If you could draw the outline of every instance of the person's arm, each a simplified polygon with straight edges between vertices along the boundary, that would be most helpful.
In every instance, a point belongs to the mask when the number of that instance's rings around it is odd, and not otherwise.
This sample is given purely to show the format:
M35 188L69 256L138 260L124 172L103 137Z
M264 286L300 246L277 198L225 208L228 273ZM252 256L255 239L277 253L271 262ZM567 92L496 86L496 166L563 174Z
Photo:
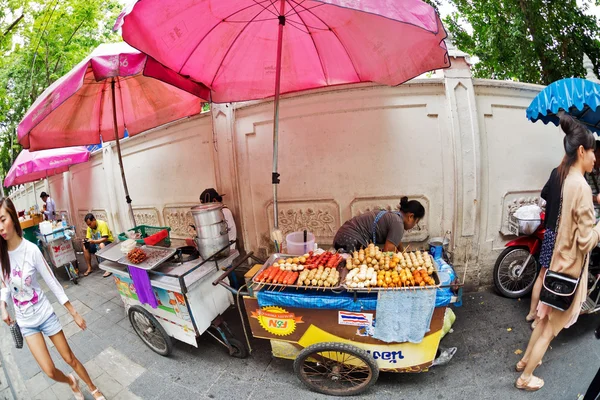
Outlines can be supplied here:
M86 324L84 320L74 308L70 302L62 287L56 278L40 251L36 247L34 255L34 264L36 269L52 292L56 297L59 303L65 307L71 315L78 326L82 329L86 329Z
M401 217L392 213L388 213L381 218L385 218L388 226L388 231L385 244L384 245L384 251L395 251L400 244L404 233L404 228L403 221Z
M385 252L395 252L397 251L397 247L395 244L388 240L386 240L383 250Z
M108 225L103 223L104 224L99 224L98 228L98 232L99 232L101 236L100 239L92 240L91 239L90 243L99 244L103 243L108 242L108 241L110 234L108 227Z
M13 321L8 312L7 308L7 304L10 297L10 290L5 284L3 279L1 283L1 288L0 292L1 294L0 308L2 320L8 325L12 325Z
M99 239L94 240L90 240L90 243L96 244L100 244L103 243L108 242L108 236L103 236Z
M588 253L600 242L600 223L596 225L596 221L593 203L589 195L591 189L588 185L586 188L581 189L576 197L578 200L575 206L575 222L577 227L574 233L575 237L575 242L582 253ZM562 211L565 211L564 206Z

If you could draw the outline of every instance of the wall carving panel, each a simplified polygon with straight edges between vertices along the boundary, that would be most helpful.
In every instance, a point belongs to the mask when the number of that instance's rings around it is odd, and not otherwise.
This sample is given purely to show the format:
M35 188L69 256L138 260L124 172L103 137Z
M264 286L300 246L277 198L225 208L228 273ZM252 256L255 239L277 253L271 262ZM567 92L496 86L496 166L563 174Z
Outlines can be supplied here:
M195 223L191 213L191 208L196 204L190 204L188 205L177 205L165 206L163 210L163 220L166 226L171 228L170 236L176 238L183 238L190 237L191 228L188 226Z
M139 227L139 225L162 226L162 222L160 220L160 213L158 209L152 207L138 208L134 208L133 210L134 214L136 223Z
M338 203L330 199L316 199L313 200L279 201L279 226L284 236L289 233L306 229L315 235L315 239L318 244L332 244L335 234L340 226L340 209ZM266 208L269 226L274 226L273 215L273 204L271 201Z
M351 213L353 217L369 211L383 210L394 211L399 211L399 200L402 196L386 196L384 197L363 197L355 198L350 205L351 209ZM408 196L410 200L416 200L420 202L425 209L425 216L423 220L419 222L418 226L406 232L403 238L402 242L420 242L425 240L429 237L428 220L430 205L428 198L422 195L417 195L413 196Z

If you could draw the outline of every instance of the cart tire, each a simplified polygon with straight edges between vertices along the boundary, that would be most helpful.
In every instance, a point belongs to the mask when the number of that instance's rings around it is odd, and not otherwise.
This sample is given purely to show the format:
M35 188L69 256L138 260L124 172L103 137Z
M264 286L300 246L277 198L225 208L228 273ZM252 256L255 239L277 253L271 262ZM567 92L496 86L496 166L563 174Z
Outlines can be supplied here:
M365 351L349 344L333 342L310 345L299 353L294 362L294 371L300 380L313 391L332 396L350 396L362 393L377 381L379 373L379 369L374 359ZM353 364L350 371L343 371L350 366L343 362L352 360Z
M77 278L73 278L73 282L76 286L78 283L78 279Z
M497 292L501 295L508 298L520 298L530 293L535 283L539 268L539 264L538 259L534 256L531 257L527 266L525 266L520 276L515 275L518 268L523 268L522 265L526 260L530 253L528 248L524 246L512 246L505 249L499 256L495 264L493 272L494 285Z
M248 355L248 351L245 345L240 341L234 338L228 338L228 341L232 348L230 351L230 356L242 359L247 357Z
M136 333L149 348L158 354L165 356L170 355L173 349L172 340L158 321L146 310L139 306L131 306L128 311L128 315L130 322Z

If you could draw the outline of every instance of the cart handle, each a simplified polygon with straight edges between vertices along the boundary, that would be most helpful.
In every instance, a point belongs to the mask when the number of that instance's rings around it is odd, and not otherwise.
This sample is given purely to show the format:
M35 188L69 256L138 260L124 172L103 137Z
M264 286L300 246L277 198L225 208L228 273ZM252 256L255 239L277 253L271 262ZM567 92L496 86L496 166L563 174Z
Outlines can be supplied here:
M212 284L213 286L220 285L224 287L232 293L237 294L247 295L250 293L239 291L233 288L229 285L223 281L227 276L239 267L246 261L251 258L257 262L263 264L266 262L255 256L253 252L249 252L235 263L231 267L224 271L222 275L217 278Z

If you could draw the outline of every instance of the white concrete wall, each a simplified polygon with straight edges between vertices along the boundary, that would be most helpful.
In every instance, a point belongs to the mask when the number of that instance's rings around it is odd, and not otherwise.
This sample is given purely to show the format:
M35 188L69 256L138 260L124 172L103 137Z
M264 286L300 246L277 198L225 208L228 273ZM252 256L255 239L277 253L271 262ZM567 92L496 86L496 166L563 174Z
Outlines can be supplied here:
M285 232L307 228L316 234L318 243L328 246L341 223L358 213L378 207L395 208L403 194L422 201L428 213L419 230L410 231L404 239L418 245L451 230L454 261L461 273L467 265L467 281L474 285L489 284L494 261L509 237L501 233L505 223L507 206L514 199L538 194L552 168L561 161L562 137L557 128L527 121L524 111L542 86L472 79L469 70L457 61L454 68L446 71L439 78L417 80L392 88L367 84L312 91L281 98L279 164L280 227ZM214 105L212 113L185 120L123 141L123 160L138 224L171 226L175 237L187 237L187 224L192 222L188 207L197 203L200 192L209 186L226 193L225 200L236 216L239 238L246 249L265 254L271 250L269 235L273 222L271 173L272 159L272 101L230 105ZM94 155L90 162L73 167L68 174L50 179L51 189L59 209L68 210L83 229L83 215L90 211L107 220L116 234L130 227L114 145L110 144ZM34 197L23 189L12 196L24 209Z

